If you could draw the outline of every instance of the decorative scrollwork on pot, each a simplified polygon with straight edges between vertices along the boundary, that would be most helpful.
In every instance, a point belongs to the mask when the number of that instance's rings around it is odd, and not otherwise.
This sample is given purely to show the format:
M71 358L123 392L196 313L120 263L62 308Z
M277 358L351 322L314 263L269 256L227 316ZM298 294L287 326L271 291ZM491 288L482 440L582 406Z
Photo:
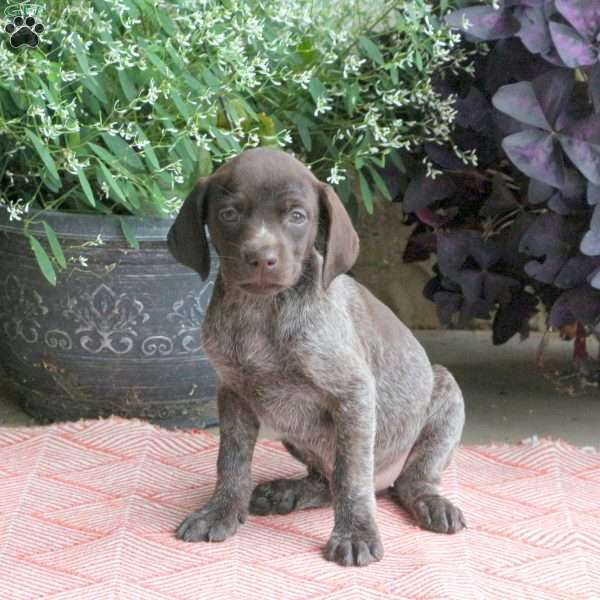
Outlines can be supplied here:
M39 337L40 324L39 319L48 313L48 309L45 305L42 296L35 290L21 283L14 274L10 274L4 279L0 293L4 296L0 301L0 320L4 332L10 340L15 340L19 337L29 344L37 343Z
M144 305L139 300L130 298L125 292L117 296L106 284L100 284L91 294L87 293L82 294L79 300L72 297L67 298L67 307L63 312L63 316L72 318L79 325L74 334L87 334L79 336L79 342L82 348L91 353L97 354L105 350L120 355L130 352L134 346L134 339L138 334L133 327L146 322L149 318L149 314L144 311Z
M172 339L166 336L154 335L143 340L141 347L142 352L146 356L153 356L157 354L161 356L167 356L173 352L174 344Z
M71 350L73 346L72 340L70 335L66 332L61 330L53 329L46 332L44 336L44 341L47 346L51 348L57 348L61 350Z
M176 301L172 306L172 311L167 315L167 319L172 322L179 325L179 329L177 336L181 343L182 353L198 353L202 350L200 329L212 294L214 282L210 281L204 285L199 294L195 294L191 292L186 295L184 299Z

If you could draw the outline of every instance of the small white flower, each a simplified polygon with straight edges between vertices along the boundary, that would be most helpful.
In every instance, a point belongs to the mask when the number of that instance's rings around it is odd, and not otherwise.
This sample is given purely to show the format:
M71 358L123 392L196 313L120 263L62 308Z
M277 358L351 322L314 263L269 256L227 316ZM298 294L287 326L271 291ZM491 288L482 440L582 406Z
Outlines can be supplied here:
M77 259L82 266L87 267L88 265L88 259L87 257L79 256L78 259Z
M316 116L322 113L332 110L332 106L329 104L329 100L330 99L323 95L317 98L316 107L314 114Z
M333 185L345 180L347 178L342 174L346 171L343 169L341 169L337 162L331 170L329 177L327 177L327 181Z

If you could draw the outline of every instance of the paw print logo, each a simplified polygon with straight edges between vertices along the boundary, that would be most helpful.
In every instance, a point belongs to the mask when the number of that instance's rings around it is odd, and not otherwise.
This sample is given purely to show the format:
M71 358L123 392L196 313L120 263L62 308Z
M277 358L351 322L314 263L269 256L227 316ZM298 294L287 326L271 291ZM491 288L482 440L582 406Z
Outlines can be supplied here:
M5 26L5 30L10 36L10 43L15 49L23 45L27 45L33 48L37 46L39 42L39 35L44 31L44 27L41 23L37 23L33 16L28 16L24 18L21 16L16 16L13 21Z

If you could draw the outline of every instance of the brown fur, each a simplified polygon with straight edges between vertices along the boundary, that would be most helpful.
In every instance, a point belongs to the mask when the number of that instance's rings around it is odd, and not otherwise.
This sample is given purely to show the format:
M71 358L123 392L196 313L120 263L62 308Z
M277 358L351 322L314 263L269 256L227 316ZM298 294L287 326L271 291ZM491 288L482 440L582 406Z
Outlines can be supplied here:
M167 239L174 258L197 271L204 280L209 274L210 259L205 224L221 261L202 331L204 349L218 376L218 402L221 432L215 493L206 505L185 518L175 535L185 541L222 540L234 533L250 512L257 514L278 513L333 503L335 522L324 556L343 565L365 565L384 556L375 516L375 492L389 489L422 527L450 534L466 526L462 512L437 492L437 483L461 437L464 420L463 395L451 374L443 366L432 366L420 344L394 314L358 282L345 274L357 258L360 243L347 213L332 187L317 180L301 162L283 151L260 148L246 151L224 164L212 176L201 179L184 203ZM307 477L294 480L276 480L252 489L250 466L260 422L279 432L288 451L308 467ZM317 249L320 232L324 240L323 256Z

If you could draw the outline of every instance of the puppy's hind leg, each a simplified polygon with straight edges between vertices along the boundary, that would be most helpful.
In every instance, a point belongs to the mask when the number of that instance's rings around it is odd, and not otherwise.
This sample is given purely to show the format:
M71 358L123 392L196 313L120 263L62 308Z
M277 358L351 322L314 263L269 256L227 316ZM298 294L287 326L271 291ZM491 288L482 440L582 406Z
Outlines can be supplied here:
M461 510L455 506L447 499L439 494L438 487L442 473L449 463L454 450L459 444L464 423L464 404L462 394L458 385L448 370L439 365L434 365L434 387L428 416L422 429L407 458L404 468L394 483L394 494L401 505L412 514L420 527L440 533L455 533L467 525Z
M331 494L328 480L324 477L309 453L303 451L286 440L282 440L283 444L293 457L307 465L308 473L305 477L298 479L278 479L261 484L255 487L252 493L249 506L249 512L256 515L279 514L286 514L294 510L326 506L331 504Z

